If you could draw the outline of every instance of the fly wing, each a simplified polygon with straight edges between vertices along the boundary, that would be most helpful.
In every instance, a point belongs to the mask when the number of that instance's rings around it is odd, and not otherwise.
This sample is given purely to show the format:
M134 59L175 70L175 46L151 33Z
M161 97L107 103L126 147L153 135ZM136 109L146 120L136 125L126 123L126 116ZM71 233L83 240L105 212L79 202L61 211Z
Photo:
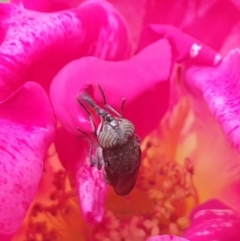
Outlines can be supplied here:
M139 159L139 163L133 171L133 172L125 174L120 174L114 171L113 173L112 170L105 167L105 179L108 184L112 185L116 193L121 196L124 196L130 193L134 187L137 179L140 165L141 156L141 152L140 151Z
M111 173L111 175L108 175L105 171L105 179L108 184L112 185L116 193L121 196L124 196L130 193L134 187L136 182L139 170L139 168L138 168L133 172L131 173L126 175L122 175Z

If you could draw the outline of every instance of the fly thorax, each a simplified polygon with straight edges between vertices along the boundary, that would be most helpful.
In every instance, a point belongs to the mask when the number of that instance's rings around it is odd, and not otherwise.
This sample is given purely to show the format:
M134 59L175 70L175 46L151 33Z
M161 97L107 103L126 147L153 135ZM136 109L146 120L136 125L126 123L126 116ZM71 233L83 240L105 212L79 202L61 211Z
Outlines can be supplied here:
M98 134L98 142L101 147L107 149L112 149L117 148L122 145L126 143L128 140L124 132L121 128L119 124L119 120L118 119L114 119L110 122L103 121L102 127L99 133Z
M127 140L129 140L133 138L135 138L135 128L133 124L129 120L125 119L120 119L119 122L119 127Z

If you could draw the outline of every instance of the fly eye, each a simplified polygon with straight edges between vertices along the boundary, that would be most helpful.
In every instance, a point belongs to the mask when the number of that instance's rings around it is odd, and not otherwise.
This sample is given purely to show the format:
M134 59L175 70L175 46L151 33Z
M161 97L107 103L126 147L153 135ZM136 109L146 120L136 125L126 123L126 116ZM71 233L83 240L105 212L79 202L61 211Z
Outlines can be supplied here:
M109 116L106 117L107 122L111 122L112 120L113 119Z

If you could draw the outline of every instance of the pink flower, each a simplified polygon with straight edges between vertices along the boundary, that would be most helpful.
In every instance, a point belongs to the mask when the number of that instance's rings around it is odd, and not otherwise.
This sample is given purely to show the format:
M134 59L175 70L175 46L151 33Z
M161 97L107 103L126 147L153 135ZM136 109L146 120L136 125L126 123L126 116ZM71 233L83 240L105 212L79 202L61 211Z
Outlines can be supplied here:
M139 7L142 2L129 2L129 8L123 12L134 35L134 46L138 53L129 59L129 39L123 20L112 7L104 1L91 0L76 8L48 14L30 11L11 5L2 7L4 40L0 49L2 76L1 96L4 105L29 84L26 80L32 79L42 84L47 92L50 86L50 99L59 123L56 129L55 141L46 159L45 170L37 195L26 218L15 239L36 240L38 236L46 240L108 240L193 241L214 239L219 240L238 240L240 235L239 230L239 156L238 79L239 51L230 49L237 46L239 18L238 1L146 1L146 7ZM84 91L93 96L97 103L102 104L101 94L96 87L96 83L100 84L110 105L119 110L122 97L127 98L123 116L132 121L142 141L142 161L138 179L134 189L127 198L118 197L104 181L102 172L89 167L88 142L81 137L92 134L89 116L77 101L76 96ZM19 225L36 191L41 175L40 168L34 171L33 188L29 187L25 179L19 179L25 189L30 190L25 209L18 212L18 218L11 217L10 223L15 225L11 231L3 229L9 238ZM31 4L27 1L23 1L24 6L47 12L76 6L76 3L57 5L50 3ZM43 148L37 143L35 148L41 150L40 164L53 135L50 131L49 141L44 142ZM28 107L29 115L35 117L33 124L38 126L37 112ZM43 118L54 131L52 117L50 113L47 118ZM48 103L39 104L43 97L38 99L39 109L49 107ZM131 8L140 10L132 19ZM6 176L12 185L15 180L7 172ZM139 47L136 40L142 30ZM27 95L24 103L31 105ZM8 114L9 106L1 113ZM23 115L26 120L32 119L27 115ZM3 125L4 134L8 126ZM85 135L79 132L77 128L83 131ZM40 165L34 162L33 167ZM143 23L148 25L143 29ZM14 118L13 123L19 123ZM20 192L20 197L26 197ZM82 57L88 55L95 57ZM23 150L28 150L26 145Z
M121 97L118 90L122 89L123 96L129 101L126 107L126 117L134 121L139 135L144 138L154 126L153 118L149 118L152 122L141 126L143 118L139 118L140 113L136 112L139 103L143 112L144 106L148 106L148 111L143 113L154 113L156 118L156 111L149 109L149 106L157 107L152 103L162 103L158 99L154 100L154 95L141 101L141 94L154 88L159 97L166 93L162 81L169 79L169 72L164 73L168 68L162 66L168 65L172 68L173 61L182 62L188 67L183 77L183 82L194 93L186 94L185 87L173 86L172 93L172 101L169 111L160 127L160 145L167 145L151 152L157 152L155 159L161 162L159 166L152 161L146 160L147 164L143 159L143 166L136 189L148 193L150 200L154 200L158 205L150 215L150 219L159 220L153 225L146 216L138 215L125 219L125 223L117 218L115 212L108 211L105 216L99 207L97 213L94 207L105 199L105 192L96 192L96 183L91 181L93 177L89 175L77 183L78 187L80 200L85 196L88 190L91 202L82 202L82 209L85 216L92 224L96 224L94 239L99 240L105 236L115 239L121 237L120 230L125 230L123 234L143 241L150 234L152 235L160 231L166 224L161 223L161 219L174 219L174 215L171 210L175 210L175 202L181 198L195 196L201 199L201 188L208 186L197 186L198 179L207 173L201 170L204 160L197 165L199 158L203 159L203 154L195 155L202 150L193 144L184 151L180 157L169 152L166 147L173 145L162 132L169 132L180 142L178 147L171 149L177 149L185 145L191 133L197 134L196 142L202 141L197 138L206 133L206 140L211 132L203 132L196 124L202 118L194 113L195 109L182 101L188 102L201 90L197 82L189 79L188 74L196 80L200 78L206 77L206 82L200 81L200 83L207 88L212 87L206 74L193 76L191 71L195 72L206 71L216 73L221 69L228 70L224 66L225 60L220 64L221 56L208 46L172 27L166 25L156 26L152 25L152 29L161 37L168 39L171 45L172 54L167 47L165 40L160 40L149 46L129 60L117 63L107 62L94 58L85 58L71 63L62 70L54 80L51 87L51 98L56 112L63 125L71 132L77 134L76 125L87 134L92 132L87 113L76 103L76 96L83 91L88 91L100 104L101 96L94 87L94 83L98 82L103 88L108 101L115 108L120 105ZM238 215L230 209L219 207L217 211L213 210L218 206L213 202L213 209L205 211L206 207L202 205L201 210L195 214L189 229L185 234L186 239L193 240L213 238L229 238L235 240L239 235L238 231L232 232L240 225ZM169 224L168 231L179 235L186 222L181 215L179 219ZM83 160L78 158L78 164L74 164L65 156L65 166L72 166L76 174L80 172ZM170 177L178 173L180 180L157 181L159 173L164 171ZM193 171L187 164L184 168L168 161L178 159L180 163L181 159L190 160L193 166ZM218 196L227 185L226 181L219 185L219 190L215 186L213 190ZM157 170L157 174L153 174L154 170L143 170L154 165ZM206 118L206 110L198 104L198 113L204 109L205 113L201 116ZM158 108L159 120L166 109ZM135 230L133 236L127 231L127 227L131 227ZM184 116L188 119L193 114L194 122L185 121ZM73 81L76 77L81 71L81 81ZM172 186L177 185L183 193L181 195ZM171 119L180 118L176 124L171 124ZM156 89L156 79L158 84L162 84L162 88ZM116 223L113 229L107 228L111 223ZM161 188L167 192L170 187L171 193L161 193ZM208 229L209 220L213 221L213 226ZM146 183L150 176L154 177L149 181L152 185ZM185 108L185 113L182 117L181 108ZM87 188L82 188L84 182L88 183ZM99 178L98 182L104 186L103 180ZM155 238L164 241L164 237L160 236ZM218 216L219 212L224 218L219 220ZM72 98L68 98L67 93L71 93ZM60 153L63 148L63 143L59 148ZM207 199L215 197L212 193ZM184 178L183 184L177 184ZM224 77L222 70L218 73ZM200 221L197 216L203 215ZM218 63L220 67L212 67ZM196 67L197 71L193 66L201 65L201 67ZM229 220L229 226L224 221ZM216 227L221 227L220 233ZM91 212L93 217L88 219ZM171 236L173 240L179 238ZM190 132L189 125L193 128ZM197 224L205 220L201 225ZM123 71L125 78L122 79ZM178 168L182 171L177 173ZM199 203L196 199L195 205ZM135 107L131 102L136 103ZM215 156L214 160L219 161ZM210 152L205 152L207 156ZM72 76L67 74L71 72ZM59 89L63 90L62 94ZM127 110L132 107L131 111ZM160 65L156 71L158 64ZM190 85L194 84L194 88Z

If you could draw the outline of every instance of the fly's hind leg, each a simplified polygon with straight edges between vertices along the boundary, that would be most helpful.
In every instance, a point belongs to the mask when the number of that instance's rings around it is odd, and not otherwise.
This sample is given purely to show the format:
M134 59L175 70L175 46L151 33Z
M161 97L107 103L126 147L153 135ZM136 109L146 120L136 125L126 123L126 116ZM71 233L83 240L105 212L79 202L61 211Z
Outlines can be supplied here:
M98 146L97 145L96 141L88 134L84 132L79 128L77 128L78 131L85 135L85 137L89 142L90 143L89 150L89 162L91 167L92 167L97 164L96 157L92 157L94 156L93 151L94 153L94 147ZM81 138L82 138L82 136L78 137Z
M92 167L96 165L96 163L99 170L99 167L97 154L97 150L96 151L96 155L94 158L94 149L97 149L98 143L96 141L92 136L87 133L86 133L79 128L77 128L78 131L85 135L86 139L88 140L90 144L89 149L89 158L90 166ZM77 97L77 100L78 102L87 113L89 117L90 122L93 133L96 137L96 130L95 125L93 121L93 118L91 113L87 108L81 101L80 98L81 98L79 94Z
M87 113L89 117L89 119L91 126L93 132L96 137L96 128L94 123L93 118L91 113L83 103L81 102L80 97L81 96L77 96L77 100L78 102Z

